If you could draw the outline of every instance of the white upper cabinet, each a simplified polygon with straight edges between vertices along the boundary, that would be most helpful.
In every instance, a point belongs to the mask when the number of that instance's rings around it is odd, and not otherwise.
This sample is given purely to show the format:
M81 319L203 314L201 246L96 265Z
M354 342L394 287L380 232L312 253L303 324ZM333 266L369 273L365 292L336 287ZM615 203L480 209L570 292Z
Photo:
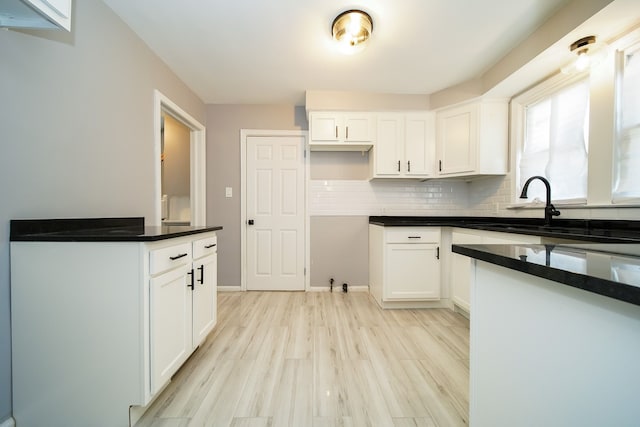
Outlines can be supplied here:
M72 0L5 0L0 3L0 27L31 28L53 29L58 28L71 31Z
M311 150L322 151L366 151L371 148L373 139L373 121L371 113L346 112L309 112L310 130L310 146Z
M435 154L435 118L433 113L386 113L377 115L375 146L370 155L371 178L428 178L434 176Z
M436 131L437 139L438 175L447 177L483 175L501 175L507 173L508 155L508 105L506 100L487 101L483 100L437 111L437 120Z
M369 159L372 172L372 177L382 177L387 178L400 177L401 173L401 160L404 159L404 120L401 114L390 113L378 115L376 122L376 145L369 155Z
M410 177L433 177L435 169L435 113L412 113L405 116L405 157L406 169L405 176Z

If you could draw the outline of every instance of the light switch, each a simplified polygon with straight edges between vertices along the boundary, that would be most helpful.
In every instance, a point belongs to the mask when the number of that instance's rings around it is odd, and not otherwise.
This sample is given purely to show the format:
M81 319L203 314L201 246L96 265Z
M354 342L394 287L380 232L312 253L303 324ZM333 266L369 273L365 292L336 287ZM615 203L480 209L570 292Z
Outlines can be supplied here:
M232 187L226 187L225 190L225 197L230 198L232 197Z

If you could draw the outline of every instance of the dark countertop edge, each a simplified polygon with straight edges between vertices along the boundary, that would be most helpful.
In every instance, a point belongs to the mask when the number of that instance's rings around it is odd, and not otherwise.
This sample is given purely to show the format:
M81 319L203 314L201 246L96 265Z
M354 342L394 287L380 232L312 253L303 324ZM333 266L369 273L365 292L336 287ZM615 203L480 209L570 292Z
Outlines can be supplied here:
M613 281L563 270L522 261L492 253L488 253L479 249L474 248L473 245L462 245L452 244L452 252L521 272L594 293L621 301L640 306L640 288L633 286Z
M212 227L193 228L193 229L149 235L75 235L38 234L30 235L26 235L11 237L12 242L70 242L148 242L159 241L174 238L205 233L224 229L222 226L210 226Z
M462 228L546 237L604 243L640 243L640 221L622 220L596 220L566 219L554 220L554 227L570 229L565 231L541 230L522 228L517 229L518 225L525 226L544 227L543 219L528 218L496 217L404 217L381 216L369 216L369 224L390 227L423 226L448 227ZM636 234L636 236L605 236L606 230L622 230ZM581 233L577 230L590 230L591 234ZM510 226L515 228L506 228Z
M221 230L222 226L161 226L145 227L143 217L113 217L111 218L74 218L52 219L23 219L10 221L10 241L73 242L143 242L156 241L185 236Z
M10 233L11 239L26 235L44 234L85 230L106 230L121 229L126 230L131 233L135 232L140 233L144 232L145 223L143 217L103 217L101 218L68 218L46 219L14 219L10 221Z

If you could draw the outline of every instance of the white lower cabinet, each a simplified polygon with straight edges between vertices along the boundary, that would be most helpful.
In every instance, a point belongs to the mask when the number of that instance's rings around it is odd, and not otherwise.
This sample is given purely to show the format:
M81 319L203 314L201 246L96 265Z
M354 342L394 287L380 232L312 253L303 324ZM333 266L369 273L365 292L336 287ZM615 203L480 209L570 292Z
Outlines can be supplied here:
M469 257L452 252L451 261L450 277L451 285L451 296L453 304L458 306L470 313L471 260ZM482 244L482 237L479 235L456 231L452 231L452 244Z
M412 303L439 300L441 295L440 270L440 227L384 227L370 224L369 228L370 274L370 292L378 304L384 308L419 306Z
M451 298L454 305L461 308L469 314L471 309L470 293L474 280L471 274L471 258L452 252L450 264L450 282ZM452 244L539 244L542 240L538 236L470 229L458 228L453 228L451 236Z
M216 325L217 265L217 239L214 231L149 242L11 242L12 378L13 415L17 425L84 425L132 426L181 366Z
M188 357L192 348L192 292L187 288L185 278L190 271L187 266L183 266L150 280L150 311L151 361L151 394L156 393L171 377Z
M215 326L217 318L217 242L213 239L204 239L194 243L194 261L193 266L194 276L192 326L192 339L193 347L199 346L204 340ZM202 247L203 254L201 257L197 247Z
M151 394L158 392L211 331L216 324L217 284L217 240L214 234L206 238L159 249L151 252L150 285L151 387ZM171 269L155 275L157 266Z

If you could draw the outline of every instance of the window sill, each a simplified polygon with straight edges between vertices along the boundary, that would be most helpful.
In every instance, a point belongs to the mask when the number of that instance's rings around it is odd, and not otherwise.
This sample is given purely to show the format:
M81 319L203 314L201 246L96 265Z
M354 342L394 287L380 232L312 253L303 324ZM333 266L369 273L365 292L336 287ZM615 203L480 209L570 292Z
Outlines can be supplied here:
M575 204L567 203L554 203L554 206L558 209L608 209L629 208L633 208L640 209L640 202L636 204L627 203L623 204L595 205L581 204L573 203ZM505 206L505 209L510 210L542 210L545 208L545 204L542 203L538 204L530 204L513 204Z

